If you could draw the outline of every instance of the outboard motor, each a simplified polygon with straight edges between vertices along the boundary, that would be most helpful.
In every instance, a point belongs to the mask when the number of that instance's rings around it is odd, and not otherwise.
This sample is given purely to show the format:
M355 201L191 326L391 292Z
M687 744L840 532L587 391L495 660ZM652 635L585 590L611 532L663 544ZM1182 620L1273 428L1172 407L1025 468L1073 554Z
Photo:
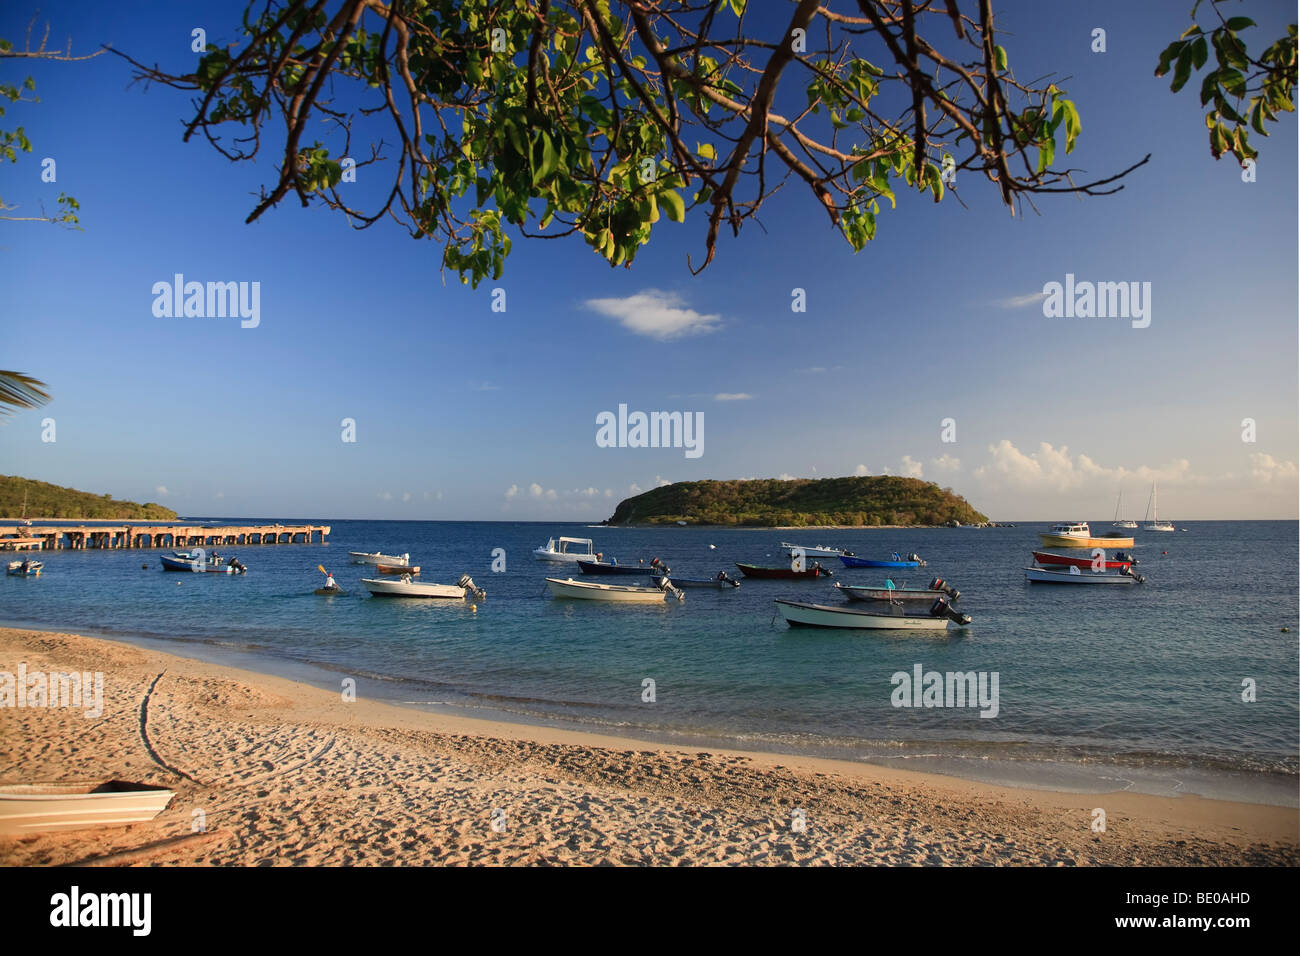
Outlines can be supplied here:
M949 600L954 602L960 598L960 591L959 591L949 585L945 580L940 577L935 577L930 584L929 590L940 591L948 595Z
M482 589L476 586L471 577L467 574L463 574L459 580L457 585L466 590L467 594L473 594L477 600L483 600L487 593ZM404 575L404 580L410 576Z
M919 566L926 566L927 562L924 560L916 553L912 553L907 556L907 560L917 562Z
M946 598L940 597L935 600L930 609L931 616L938 617L945 617L962 626L969 625L972 619L970 615L959 612L951 608Z
M680 601L684 599L684 592L672 585L670 580L666 575L664 576L655 578L656 586L660 589L673 595Z

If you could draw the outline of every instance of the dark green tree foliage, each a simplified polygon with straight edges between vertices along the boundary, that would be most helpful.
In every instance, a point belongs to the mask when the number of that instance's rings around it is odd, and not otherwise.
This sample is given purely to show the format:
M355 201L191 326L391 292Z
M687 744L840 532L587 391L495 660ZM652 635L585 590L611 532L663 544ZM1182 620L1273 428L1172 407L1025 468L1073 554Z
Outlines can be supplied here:
M1091 183L1077 183L1059 160L1073 149L1082 126L1073 102L1048 79L1018 79L995 24L992 0L805 0L762 6L734 0L254 0L228 42L210 44L189 73L173 73L132 60L139 77L194 93L185 137L202 136L230 160L250 160L270 148L279 167L248 217L250 222L289 197L339 210L359 229L388 216L443 246L443 264L471 283L501 276L513 232L527 237L578 235L611 266L629 264L653 233L695 211L707 222L701 269L712 259L720 230L736 232L785 183L797 184L856 251L874 238L884 202L892 209L908 190L939 203L957 179L991 190L1014 212L1025 197L1051 192L1106 194L1126 171ZM363 190L344 177L362 167L374 187Z
M982 523L989 519L952 491L920 479L885 476L814 479L767 479L679 482L621 501L610 520L610 524L657 524L685 520L695 524L778 526L823 525L877 526L884 525L941 525L955 520L963 524Z
M34 519L171 520L178 518L176 512L155 503L138 504L134 502L114 500L111 495L98 495L16 476L0 476L0 517L11 518L20 517L26 500L26 517Z
M1247 139L1251 130L1268 137L1267 123L1276 122L1280 112L1293 112L1297 73L1297 25L1291 24L1286 35L1276 40L1257 55L1252 55L1239 33L1257 25L1249 16L1225 17L1220 7L1226 0L1212 0L1210 22L1204 27L1195 20L1203 0L1197 0L1191 11L1193 24L1161 53L1155 74L1158 78L1172 71L1171 90L1178 93L1187 83L1194 72L1205 68L1212 50L1215 61L1205 75L1200 88L1200 105L1211 107L1206 115L1211 152L1216 159L1229 152L1242 164L1258 155Z

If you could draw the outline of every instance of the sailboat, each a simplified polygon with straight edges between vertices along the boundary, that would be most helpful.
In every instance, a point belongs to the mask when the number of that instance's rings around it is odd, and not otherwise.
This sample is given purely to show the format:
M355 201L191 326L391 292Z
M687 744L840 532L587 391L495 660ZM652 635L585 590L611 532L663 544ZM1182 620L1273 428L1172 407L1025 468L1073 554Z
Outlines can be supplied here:
M1157 503L1157 489L1154 481L1148 506L1148 522L1142 530L1150 532L1173 532L1177 529L1171 522L1158 520Z
M1122 518L1122 488L1117 499L1117 501L1114 520L1111 525L1117 528L1136 529L1138 526L1136 521Z

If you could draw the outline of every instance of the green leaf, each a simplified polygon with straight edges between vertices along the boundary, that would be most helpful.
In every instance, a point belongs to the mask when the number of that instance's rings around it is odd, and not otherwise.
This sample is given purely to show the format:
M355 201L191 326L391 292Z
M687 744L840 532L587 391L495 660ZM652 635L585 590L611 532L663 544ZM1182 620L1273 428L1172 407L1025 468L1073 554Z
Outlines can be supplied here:
M697 143L697 154L702 157L711 161L716 161L716 150L712 143Z
M1008 62L1006 49L998 44L994 49L994 58L996 70L1000 72L1006 71Z
M1192 64L1192 52L1191 48L1186 48L1179 54L1174 72L1174 77L1170 88L1172 92L1178 92L1186 83L1190 76Z
M664 190L658 194L658 202L662 205L667 216L671 221L681 223L685 218L685 204L680 194L673 190Z
M1192 45L1193 59L1193 67L1198 70L1203 67L1207 59L1208 53L1208 45L1204 36L1200 36Z
M1243 16L1229 18L1226 22L1226 28L1230 31L1234 32L1257 25L1251 18Z

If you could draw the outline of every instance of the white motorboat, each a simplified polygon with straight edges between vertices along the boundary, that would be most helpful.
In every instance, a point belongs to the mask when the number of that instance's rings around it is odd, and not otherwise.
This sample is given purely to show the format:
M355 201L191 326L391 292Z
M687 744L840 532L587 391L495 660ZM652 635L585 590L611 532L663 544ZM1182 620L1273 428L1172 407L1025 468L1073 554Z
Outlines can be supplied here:
M796 549L802 552L805 556L814 557L826 556L831 557L854 556L854 552L845 549L826 546L819 546L813 547L798 545L787 542L781 542L781 546L784 551L793 555Z
M1173 532L1177 529L1171 522L1158 520L1157 487L1154 481L1148 506L1148 522L1142 529L1148 532Z
M361 583L375 596L411 598L462 599L472 596L479 601L485 598L485 591L475 585L471 577L467 574L461 576L456 585L445 585L429 582L417 582L408 574L396 579L384 578L361 579Z
M1094 585L1133 585L1143 583L1144 577L1123 569L1117 572L1084 570L1077 566L1071 566L1067 569L1053 570L1037 567L1024 568L1027 581L1035 583L1087 584Z
M937 600L927 614L905 613L901 606L892 607L887 611L865 611L845 606L832 606L778 599L775 603L780 614L792 628L798 626L828 628L909 630L946 630L950 620L962 625L970 624L971 616L953 611L943 599Z
M569 537L550 538L545 546L536 549L532 552L537 560L556 562L598 561L592 539L585 539Z
M673 596L680 601L684 599L684 593L672 585L667 579L661 578L656 587L629 586L577 581L571 579L545 578L553 596L618 603L662 603Z
M175 793L163 787L112 780L105 782L14 784L0 785L0 834L17 834L138 823L151 820L164 809Z
M354 552L349 552L351 563L356 564L403 566L409 565L409 553L398 556L379 553Z

